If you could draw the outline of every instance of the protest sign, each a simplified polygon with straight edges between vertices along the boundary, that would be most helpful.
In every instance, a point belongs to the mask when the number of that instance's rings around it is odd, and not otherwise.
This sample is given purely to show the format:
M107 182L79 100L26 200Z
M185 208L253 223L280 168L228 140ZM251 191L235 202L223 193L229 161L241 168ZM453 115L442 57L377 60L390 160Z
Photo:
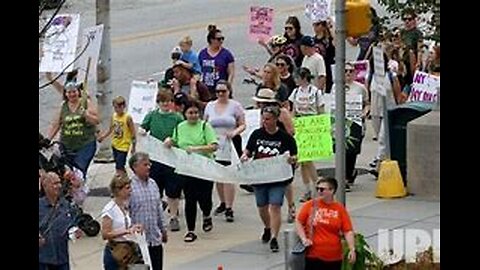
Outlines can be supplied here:
M59 14L61 15L56 15L45 34L42 51L41 53L42 57L40 61L39 72L61 72L65 69L66 73L72 71L74 66L73 64L76 54L77 39L79 30L79 26L80 14Z
M78 69L78 73L77 77L83 80L85 76L86 71L88 70L88 85L90 86L96 84L97 72L97 65L102 41L103 29L103 24L98 25L84 29L83 34L81 37L82 44L78 53L80 53L85 50L81 55L75 65ZM89 60L90 58L90 64L88 67Z
M128 113L132 116L133 122L140 125L146 115L146 114L154 109L156 105L156 96L158 89L157 82L155 81L150 82L140 81L133 81L132 83L128 105Z
M346 118L356 123L362 127L362 119L363 105L362 96L357 94L345 94L345 114ZM325 111L333 116L335 115L335 98L334 94L325 94L324 97L326 104Z
M250 19L248 36L250 41L256 42L259 40L267 40L273 33L273 18L274 12L273 8L256 6L252 6L250 9Z
M245 149L248 141L248 139L253 131L259 128L260 128L260 109L255 109L251 110L246 110L245 113L245 119L246 127L245 131L241 133L242 141L242 149Z
M431 103L437 102L438 91L440 90L440 77L429 74L424 72L416 71L414 75L413 82L411 86L411 90L407 101L412 101L433 102Z
M368 70L369 64L367 60L360 60L362 61L357 61L353 62L354 67L356 76L354 80L360 83L365 84L367 74Z
M333 154L332 148L331 125L330 115L326 114L309 116L294 118L295 134L295 138L298 149L298 159L300 162L305 161L312 161L332 158Z
M380 77L384 77L385 75L385 66L384 55L383 50L381 46L374 46L373 49L374 69L374 75L376 75Z
M331 0L307 0L305 11L305 13L306 17L310 19L312 22L325 21L331 16Z

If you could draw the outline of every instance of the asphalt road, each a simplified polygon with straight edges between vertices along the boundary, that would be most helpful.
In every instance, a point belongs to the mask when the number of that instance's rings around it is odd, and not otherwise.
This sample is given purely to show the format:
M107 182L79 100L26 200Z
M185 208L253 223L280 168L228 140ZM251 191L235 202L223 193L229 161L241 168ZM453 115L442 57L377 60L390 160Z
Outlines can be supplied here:
M148 78L160 78L160 73L171 65L170 52L183 36L190 35L194 41L193 48L198 51L206 46L207 24L214 23L223 31L226 39L223 45L234 53L236 69L234 85L234 97L246 106L252 103L251 98L254 91L254 86L240 83L247 74L240 67L245 64L256 66L262 66L268 58L266 51L257 44L247 40L248 11L250 6L259 4L271 6L275 9L274 21L275 29L274 33L283 33L283 23L289 15L295 15L300 19L303 34L312 34L312 28L310 23L304 15L304 1L284 0L267 1L235 0L115 0L111 1L111 38L112 88L114 96L119 95L128 97L132 80L144 80ZM61 97L52 88L48 87L39 92L39 128L41 132L45 132L61 104ZM81 13L80 31L95 24L95 0L69 0L60 13ZM347 46L347 60L355 57L357 51ZM40 84L45 81L40 73ZM49 10L45 15L52 14Z

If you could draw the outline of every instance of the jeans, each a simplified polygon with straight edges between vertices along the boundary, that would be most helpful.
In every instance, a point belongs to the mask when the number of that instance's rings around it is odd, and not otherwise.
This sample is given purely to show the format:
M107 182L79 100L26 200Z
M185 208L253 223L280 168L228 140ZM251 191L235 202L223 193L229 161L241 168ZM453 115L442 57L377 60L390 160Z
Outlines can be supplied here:
M108 246L105 246L104 251L103 258L103 262L104 270L118 270L118 265L116 261L114 259L112 255L111 250Z
M75 153L74 156L74 161L78 169L80 169L84 175L85 180L87 176L87 171L91 161L93 158L95 154L97 146L97 142L94 140L86 145Z
M49 264L39 263L39 270L70 270L70 268L69 263L64 264L60 265L55 265Z

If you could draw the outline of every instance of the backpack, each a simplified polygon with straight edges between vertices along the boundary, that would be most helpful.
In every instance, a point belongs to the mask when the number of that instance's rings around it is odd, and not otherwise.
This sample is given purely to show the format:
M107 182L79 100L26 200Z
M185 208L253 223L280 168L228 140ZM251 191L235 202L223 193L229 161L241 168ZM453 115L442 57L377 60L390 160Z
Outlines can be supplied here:
M294 91L293 95L293 99L296 100L296 97L300 87L297 87ZM318 100L318 90L315 94L315 105L317 104ZM308 95L310 96L312 89L311 85L309 85L308 90ZM321 113L319 112L318 112L316 113Z

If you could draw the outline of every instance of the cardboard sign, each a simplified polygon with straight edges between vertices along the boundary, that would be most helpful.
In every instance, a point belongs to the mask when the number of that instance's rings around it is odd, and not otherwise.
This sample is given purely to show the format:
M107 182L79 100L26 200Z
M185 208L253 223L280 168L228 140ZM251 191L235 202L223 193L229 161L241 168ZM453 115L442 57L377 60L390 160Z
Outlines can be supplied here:
M332 146L333 148L331 133L331 122L330 115L326 114L309 116L294 118L295 134L295 138L298 149L298 159L300 162L305 161L310 161L331 159L333 155Z
M249 40L256 42L259 40L267 40L273 33L273 16L274 12L273 8L256 6L252 6L250 9L250 14L249 19L250 17L249 30L248 34L249 36Z
M128 105L128 113L132 116L133 122L137 124L141 124L143 120L147 113L151 111L155 108L156 104L156 95L158 90L157 81L150 82L140 81L133 81L132 83Z
M91 85L95 85L97 76L97 65L99 57L102 42L103 28L103 24L98 25L84 29L83 33L81 37L82 44L79 49L79 54L85 49L84 53L83 53L75 64L78 69L78 78L84 81L86 71L88 67L89 72L88 77L88 85L91 90ZM90 59L90 65L91 66L87 67L89 57Z
M424 72L416 71L414 75L413 82L411 86L411 90L407 101L419 101L435 103L437 100L438 93L440 89L440 77L429 74Z

